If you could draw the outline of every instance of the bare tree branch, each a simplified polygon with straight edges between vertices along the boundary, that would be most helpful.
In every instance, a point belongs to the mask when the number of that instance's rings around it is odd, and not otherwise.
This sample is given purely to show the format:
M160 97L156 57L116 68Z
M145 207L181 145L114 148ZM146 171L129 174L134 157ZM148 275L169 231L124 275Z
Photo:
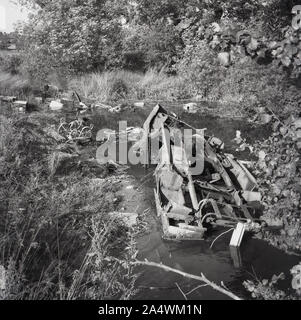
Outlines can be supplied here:
M200 288L208 286L208 284L201 284L203 285L198 285L198 286L190 290L189 292L185 293L186 296L192 293Z
M202 272L200 277L199 276L191 274L172 268L161 263L152 262L148 261L140 261L138 260L130 263L133 265L142 265L155 267L160 268L166 271L176 273L181 275L184 277L201 281L205 283L214 289L222 293L235 300L244 300L239 297L231 292L225 289L211 281L206 278Z
M175 283L177 287L183 296L185 300L188 300L185 293L183 291L180 287L177 282Z

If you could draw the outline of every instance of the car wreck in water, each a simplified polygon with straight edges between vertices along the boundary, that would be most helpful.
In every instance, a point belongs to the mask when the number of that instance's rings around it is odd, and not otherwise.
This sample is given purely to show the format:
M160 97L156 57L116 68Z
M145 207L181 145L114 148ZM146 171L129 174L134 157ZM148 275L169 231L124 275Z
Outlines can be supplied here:
M203 239L207 231L213 228L224 227L232 227L236 230L240 226L235 243L239 246L244 231L258 229L265 225L260 218L261 206L261 197L256 180L247 168L246 162L237 159L231 154L223 152L224 143L214 136L200 135L198 130L181 121L175 114L168 112L158 104L149 115L144 124L144 150L143 150L147 163L153 162L155 156L157 165L155 170L156 188L154 192L157 213L162 222L164 237L170 239ZM192 152L188 155L182 133L186 129L190 129L192 138L190 148ZM192 173L197 160L203 161L202 169L197 175ZM159 142L159 152L152 154L150 146L156 138ZM196 144L201 141L203 145L201 153L198 149Z

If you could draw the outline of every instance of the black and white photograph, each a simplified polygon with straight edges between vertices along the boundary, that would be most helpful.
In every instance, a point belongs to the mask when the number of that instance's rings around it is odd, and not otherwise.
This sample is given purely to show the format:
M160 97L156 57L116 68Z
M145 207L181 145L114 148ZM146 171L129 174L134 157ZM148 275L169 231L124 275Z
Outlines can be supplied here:
M0 0L0 307L9 301L77 301L97 319L161 316L210 316L210 312L227 312L216 301L227 300L233 311L240 304L231 300L248 300L251 304L266 300L301 300L301 0Z

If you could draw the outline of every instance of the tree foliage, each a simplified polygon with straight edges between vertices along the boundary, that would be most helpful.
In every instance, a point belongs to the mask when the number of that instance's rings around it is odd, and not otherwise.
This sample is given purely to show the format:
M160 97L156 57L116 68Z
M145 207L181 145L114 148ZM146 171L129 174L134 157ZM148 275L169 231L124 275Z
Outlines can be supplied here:
M143 0L101 1L91 0L87 1L51 0L20 0L23 4L34 5L37 9L24 31L27 45L26 50L30 56L36 56L36 51L47 52L47 60L56 62L51 67L65 67L74 72L84 72L101 69L123 68L145 70L150 67L160 69L164 67L169 70L184 59L186 54L194 52L195 58L202 43L217 59L218 52L228 52L232 64L248 55L260 64L276 63L291 75L299 76L301 65L301 32L291 27L292 7L298 3L294 0L248 0L243 2L236 0L225 1L217 0L184 0L163 0L157 1Z
M120 2L116 1L76 1L61 0L57 1L36 1L41 6L37 13L31 18L30 23L26 25L24 32L26 39L26 50L30 55L45 51L51 60L55 61L54 68L67 67L72 71L87 71L103 67L111 64L115 62L121 39L120 35L121 29L120 18L122 15L122 10L120 10Z

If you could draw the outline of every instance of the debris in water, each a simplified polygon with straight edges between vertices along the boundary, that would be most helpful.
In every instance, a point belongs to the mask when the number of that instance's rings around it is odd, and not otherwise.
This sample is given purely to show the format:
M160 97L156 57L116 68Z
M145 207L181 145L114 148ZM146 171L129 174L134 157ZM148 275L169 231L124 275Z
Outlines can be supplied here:
M193 113L193 114L197 112L198 110L198 108L197 103L195 103L191 102L193 103L188 103L183 106L184 111L188 113Z
M208 229L220 227L231 227L241 231L236 231L240 236L232 243L239 246L244 229L252 232L268 225L260 219L261 197L256 180L244 164L244 162L237 159L231 154L222 152L224 145L219 138L203 135L203 151L197 153L196 140L202 141L202 136L198 134L196 129L183 122L174 114L168 112L158 104L150 114L144 124L144 135L145 143L140 145L140 153L144 154L146 158L151 159L151 152L144 146L150 146L154 137L160 137L159 161L155 171L156 187L154 191L157 214L161 218L164 236L168 238L185 239L203 239L204 235ZM178 144L179 133L188 128L192 130L194 139L190 148L195 157L188 157L185 150L183 137ZM202 172L192 175L191 172L198 159L202 159L204 164Z
M97 142L101 142L102 143L109 140L110 138L111 137L116 136L116 131L111 129L102 129L97 132L96 139Z
M232 140L234 141L238 144L242 144L240 143L244 141L243 140L241 137L241 131L237 130L236 131L236 137Z
M22 113L26 112L28 106L28 102L26 101L25 101L18 100L13 102L13 107L18 111L16 112Z
M17 97L13 96L0 96L0 100L4 102L13 102L17 100Z
M49 106L50 110L54 111L58 111L62 109L63 107L63 105L60 100L55 100L51 101Z
M101 103L96 103L95 105L94 103L91 107L94 109L103 109L108 110L112 108L110 105L108 105Z
M146 104L142 101L138 101L138 102L133 103L133 106L139 108L143 108L145 105Z
M239 247L241 243L245 230L245 224L240 222L238 222L236 227L233 232L232 235L230 243L230 246Z
M68 123L63 119L60 119L60 124L58 128L58 134L62 136L66 139L67 142L71 142L75 141L76 142L85 143L91 141L92 136L93 124L87 125L86 125L82 119L75 120Z

